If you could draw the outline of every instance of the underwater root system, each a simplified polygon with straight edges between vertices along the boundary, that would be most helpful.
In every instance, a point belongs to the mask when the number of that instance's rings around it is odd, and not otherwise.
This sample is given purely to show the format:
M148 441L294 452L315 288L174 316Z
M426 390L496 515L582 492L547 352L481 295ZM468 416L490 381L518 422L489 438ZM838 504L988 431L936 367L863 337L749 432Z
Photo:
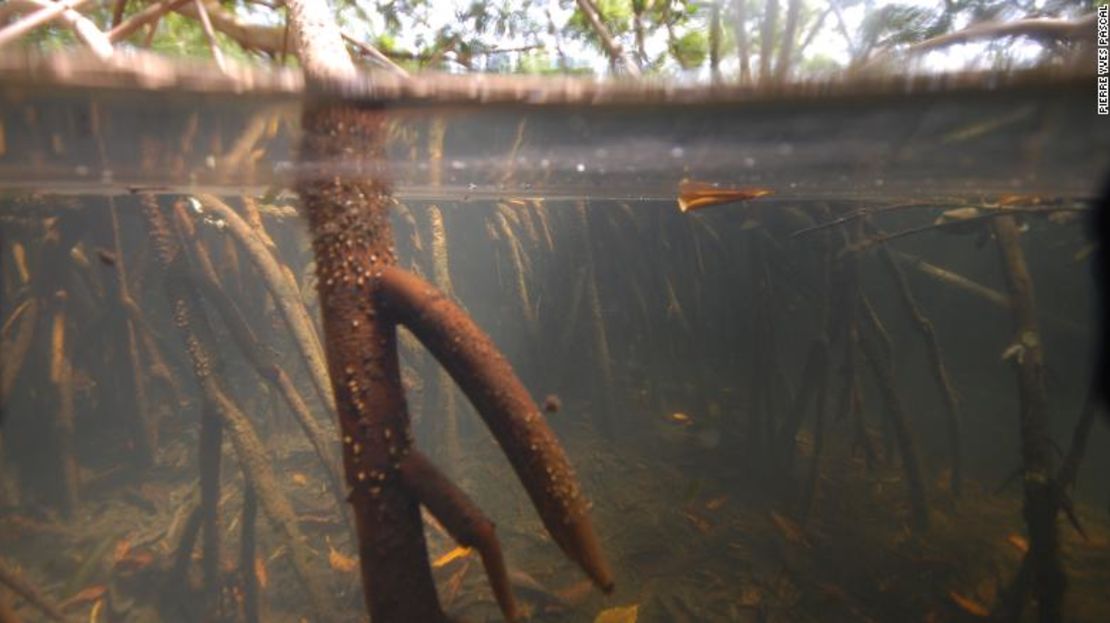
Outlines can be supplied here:
M369 162L381 155L386 117L382 110L321 102L305 112L301 157L308 165L298 187L312 232L329 370L337 404L346 478L355 515L364 592L373 622L446 621L433 584L419 506L424 505L461 544L477 547L503 615L510 621L518 619L493 525L432 463L415 449L398 361L397 328L402 324L434 355L470 400L504 450L554 541L606 592L614 585L588 515L588 506L562 448L508 362L466 313L435 287L397 266L389 213L395 201L382 180L328 175L342 161L350 171L352 154Z

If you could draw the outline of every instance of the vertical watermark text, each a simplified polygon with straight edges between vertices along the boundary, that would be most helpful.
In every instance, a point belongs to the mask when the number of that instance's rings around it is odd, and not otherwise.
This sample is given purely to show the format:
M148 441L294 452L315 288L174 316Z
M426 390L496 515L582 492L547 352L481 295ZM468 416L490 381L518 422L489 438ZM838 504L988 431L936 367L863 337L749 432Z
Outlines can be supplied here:
M1097 114L1102 115L1110 115L1110 5L1104 3L1097 7L1096 31L1097 97Z

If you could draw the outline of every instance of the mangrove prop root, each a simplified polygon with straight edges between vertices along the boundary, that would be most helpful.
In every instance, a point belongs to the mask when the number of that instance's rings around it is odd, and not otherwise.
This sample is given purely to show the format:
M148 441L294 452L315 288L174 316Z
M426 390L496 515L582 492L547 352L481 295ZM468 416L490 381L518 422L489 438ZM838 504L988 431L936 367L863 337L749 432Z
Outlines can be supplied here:
M202 516L202 510L199 502L192 502L192 507L187 516L177 548L174 553L170 570L162 587L162 599L177 599L180 595L181 587L188 585L187 572L197 538L201 530Z
M911 317L927 348L932 375L941 392L945 407L946 423L949 440L950 461L951 465L950 487L954 495L960 496L962 489L962 442L960 404L943 359L933 324L920 308L914 295L904 272L887 247L879 248L880 259L895 281L901 300Z
M59 297L58 307L53 314L53 351L51 367L51 379L55 385L58 401L53 423L57 446L61 485L61 510L66 516L70 516L76 511L78 504L79 474L75 451L75 423L73 369L66 338L66 311L64 305L64 297Z
M576 215L582 238L582 251L588 273L587 280L585 284L593 334L594 354L599 366L599 383L593 390L605 398L593 410L593 418L601 433L610 439L614 439L616 435L614 428L614 410L611 397L615 387L612 369L609 342L602 309L599 290L597 286L597 271L590 230L589 217L585 200L576 204Z
M569 557L582 567L598 587L608 592L612 587L612 579L588 516L588 506L561 446L542 418L540 412L504 357L492 342L464 312L431 285L400 269L389 267L381 271L379 300L383 308L413 333L448 371L473 404L508 457L551 535Z
M511 589L507 570L494 525L471 500L420 452L412 449L401 464L400 473L402 481L460 545L476 548L480 555L489 581L498 604L507 621L512 622L517 621L518 615Z
M186 275L182 250L153 196L143 195L141 204L157 254L167 275L167 292L173 311L174 321L182 337L203 397L205 408L217 413L230 438L247 485L256 489L262 507L275 530L289 548L293 567L305 588L313 609L320 620L331 620L324 589L319 579L309 568L309 552L291 505L279 487L264 447L248 419L229 397L215 373L220 367L213 348L214 338L196 292Z
M39 314L39 306L36 299L31 298L16 308L5 323L5 327L13 325L14 337L9 341L6 333L0 339L0 343L3 347L0 357L0 412L3 413L3 409L21 371L32 343Z
M1016 358L1020 405L1021 449L1025 498L1023 512L1028 527L1030 569L1033 592L1038 604L1039 620L1043 623L1061 621L1066 579L1060 559L1057 517L1059 498L1052 465L1053 446L1049 431L1047 395L1045 389L1043 348L1037 320L1033 285L1020 244L1018 227L1013 216L1001 216L992 222L1011 298L1017 345L1021 348L1021 356Z
M198 449L198 461L200 472L201 521L203 529L202 558L204 597L207 605L216 604L220 569L220 522L219 518L220 476L222 453L223 427L218 414L214 412L213 405L205 404L202 411Z
M311 414L301 394L285 371L259 342L242 312L221 285L213 269L210 257L199 239L194 239L193 251L198 261L192 275L200 293L210 302L221 318L239 349L261 377L278 391L294 416L322 464L331 490L337 501L339 510L343 508L345 500L339 470L339 464L322 426Z
M38 589L7 561L0 557L0 586L6 587L28 603L40 611L48 618L53 621L63 622L67 620L59 606L43 596Z
M334 403L329 384L322 349L310 318L304 307L300 293L288 279L282 268L253 228L228 205L216 197L208 194L199 194L198 198L206 209L214 212L228 224L228 231L236 238L258 270L293 337L306 365L322 404L326 406L329 412L334 411Z
M435 388L430 397L434 400L431 412L440 414L443 419L443 440L444 462L449 471L457 466L462 453L459 444L459 427L456 395L449 376L445 370L437 368ZM448 296L453 296L453 283L451 277L445 224L442 212L436 205L430 205L427 209L427 216L431 235L432 271L432 279L436 286Z
M825 384L828 364L828 344L822 336L812 341L804 366L801 383L793 404L776 438L778 447L777 458L783 467L789 469L793 465L797 435L809 405L817 397L819 389Z
M397 346L397 327L372 308L375 272L383 265L395 263L389 213L391 201L383 184L368 180L346 180L326 175L307 175L296 184L312 230L327 358L343 442L343 460L358 537L363 593L373 623L442 622L447 620L439 604L429 565L421 515L416 497L401 483L396 471L411 442L410 424L400 376ZM358 158L371 158L381 153L386 121L384 113L326 104L306 109L302 123L301 159L322 170L333 160L342 160L346 166L358 166Z
M245 486L244 493L240 542L240 568L243 584L243 596L245 619L247 623L259 623L259 580L255 566L256 552L256 535L257 495L251 487Z
M313 238L328 363L334 389L344 449L344 463L356 520L364 593L373 623L445 622L432 580L417 495L401 481L399 472L413 442L399 368L397 336L398 323L403 324L437 357L478 409L506 451L554 538L607 589L613 585L586 515L587 508L560 447L506 361L466 315L430 285L397 268L389 211L394 202L384 181L364 178L345 179L326 173L338 161L346 171L381 157L387 117L382 110L321 102L305 110L300 155L306 163L296 186L307 212Z
M122 249L119 224L118 209L113 199L109 197L109 211L115 260L115 272L118 282L117 292L118 300L125 311L124 318L124 326L127 336L127 351L131 372L131 377L134 405L134 415L137 432L138 455L144 464L151 465L155 462L155 456L158 446L158 427L151 410L146 389L143 363L141 359L138 329L134 320L127 311L129 301L134 303L129 291L127 266Z
M884 360L870 337L860 334L858 338L858 344L874 376L884 403L883 412L894 434L906 479L911 510L911 525L915 531L925 531L929 525L929 518L922 472L916 446L902 401L896 390L893 372L888 361Z
M1086 450L1089 434L1099 407L1098 392L1099 379L1093 379L1086 398L1078 421L1073 431L1072 440L1061 464L1056 481L1061 492L1065 494L1073 489L1075 484L1079 468Z

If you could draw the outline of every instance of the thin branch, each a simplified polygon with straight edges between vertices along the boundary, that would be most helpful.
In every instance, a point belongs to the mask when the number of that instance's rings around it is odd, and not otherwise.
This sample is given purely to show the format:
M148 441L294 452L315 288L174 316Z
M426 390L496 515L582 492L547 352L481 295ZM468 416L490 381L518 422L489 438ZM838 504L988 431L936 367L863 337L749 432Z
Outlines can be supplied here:
M35 2L34 4L44 7L30 15L0 30L0 47L21 37L32 30L61 16L68 11L74 10L90 0L62 0L54 3L45 2L41 3Z
M226 73L227 69L223 54L218 45L210 18L202 0L194 0L194 4L198 13L200 21L211 51L217 65L222 72Z
M395 63L383 53L375 47L367 43L357 40L352 36L344 32L342 35L343 39L355 48L361 53L369 57L380 65L403 78L408 78L410 73Z
M114 43L124 39L140 28L159 19L165 14L178 8L191 0L164 0L156 4L149 5L141 11L130 16L126 20L112 28L107 35L109 40Z
M989 22L977 24L956 32L940 35L915 44L900 51L905 54L914 55L950 46L979 40L1021 36L1048 41L1088 40L1094 37L1096 14L1092 13L1086 16L1073 20L1046 18L1035 18L1004 22Z
M602 20L600 12L592 0L577 0L577 4L587 18L613 63L622 66L628 75L638 78L642 75L639 67L625 52L621 44L613 36Z

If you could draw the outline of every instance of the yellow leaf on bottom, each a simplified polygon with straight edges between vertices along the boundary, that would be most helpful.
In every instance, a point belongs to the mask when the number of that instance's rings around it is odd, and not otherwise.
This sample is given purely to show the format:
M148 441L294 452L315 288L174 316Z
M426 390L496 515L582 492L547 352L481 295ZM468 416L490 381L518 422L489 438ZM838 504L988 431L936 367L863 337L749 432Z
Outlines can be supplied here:
M357 561L350 557L344 555L333 547L329 551L329 563L332 568L338 571L350 573L355 571L357 567Z
M966 597L955 591L949 591L950 598L962 609L971 615L984 618L989 616L990 612L988 608L976 600Z
M634 604L635 605L611 608L601 611L594 620L594 623L636 623L638 616L638 605Z
M256 556L254 563L254 569L259 588L266 589L268 582L268 575L265 562L261 556Z
M472 550L468 547L458 546L438 558L432 563L432 568L439 568L445 566L455 560L469 555Z

